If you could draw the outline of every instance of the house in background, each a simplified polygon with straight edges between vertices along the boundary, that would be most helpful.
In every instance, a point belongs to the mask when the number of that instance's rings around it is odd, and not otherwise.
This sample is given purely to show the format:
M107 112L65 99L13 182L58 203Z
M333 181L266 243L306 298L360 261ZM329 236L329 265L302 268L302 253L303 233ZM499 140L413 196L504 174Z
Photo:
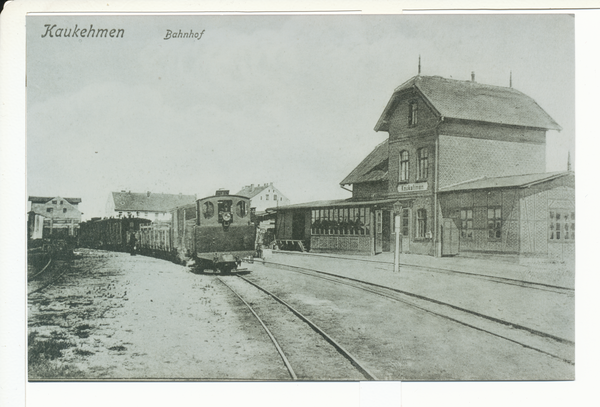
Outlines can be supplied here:
M32 238L47 237L59 237L76 236L81 218L81 213L78 208L78 204L81 203L81 198L63 198L59 196L49 197L29 196L28 200L31 202L31 208L28 216L30 237ZM40 226L42 226L42 230L40 235Z
M280 190L273 186L273 182L262 184L253 184L244 187L234 195L244 196L250 198L251 201L250 206L255 209L256 213L260 215L262 211L265 212L267 208L289 205L290 204L290 200L282 194Z
M122 191L120 192L111 192L106 203L106 217L112 217L116 218L127 217L131 217L148 219L154 221L171 222L171 216L169 211L175 207L192 204L196 203L196 195L171 194L153 193L149 191L142 193L134 193L130 191Z
M324 201L279 207L276 226L277 239L303 240L312 251L380 253L393 250L395 213L400 216L402 252L439 256L470 252L483 252L561 256L572 254L574 246L574 176L573 172L546 173L546 131L562 129L532 98L512 88L478 84L473 73L470 81L417 75L395 89L375 127L375 131L388 132L388 139L376 147L339 185L352 187L352 197L346 200Z

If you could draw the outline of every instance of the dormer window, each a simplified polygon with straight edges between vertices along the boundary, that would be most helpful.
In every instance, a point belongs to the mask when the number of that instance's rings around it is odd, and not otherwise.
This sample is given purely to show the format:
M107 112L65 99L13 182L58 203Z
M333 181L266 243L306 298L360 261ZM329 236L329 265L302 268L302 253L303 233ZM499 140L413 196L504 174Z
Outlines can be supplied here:
M417 124L417 120L418 106L417 101L410 101L409 103L408 116L408 125L411 126L416 126Z

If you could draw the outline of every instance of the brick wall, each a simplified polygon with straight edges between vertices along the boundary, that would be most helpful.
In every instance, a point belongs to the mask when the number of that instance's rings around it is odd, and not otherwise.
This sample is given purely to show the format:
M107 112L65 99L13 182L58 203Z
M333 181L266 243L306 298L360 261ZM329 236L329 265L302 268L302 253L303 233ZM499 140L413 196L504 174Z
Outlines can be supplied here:
M311 252L332 252L355 253L372 254L372 238L369 236L311 236Z
M432 193L434 186L435 156L435 134L431 130L419 135L420 136L400 139L389 143L389 152L388 175L389 181L388 192L397 192L400 181L400 153L403 151L408 151L409 157L409 178L407 183L428 182L428 193ZM421 148L427 148L428 154L428 177L425 179L417 179L418 172L418 157L417 150Z
M439 135L439 186L442 187L482 177L495 177L545 172L545 144L539 144L480 139L443 135Z
M447 193L440 195L440 203L443 217L452 219L457 227L461 228L460 209L471 209L473 216L473 238L460 238L460 251L487 251L511 253L516 253L519 249L519 197L516 190L488 190ZM490 207L501 207L502 230L501 239L490 239L488 232L488 211Z
M531 187L523 191L520 203L521 219L521 233L520 251L524 254L536 254L562 258L571 258L574 254L574 241L549 241L549 212L575 211L573 177L568 177Z
M435 128L438 123L438 118L429 108L426 104L420 97L415 90L411 90L398 96L394 110L389 119L389 127L390 141L394 141L396 138L409 137L413 136L417 133L427 129ZM409 125L408 119L409 109L409 104L412 100L417 102L417 125Z
M355 184L353 186L353 198L371 198L374 196L380 196L388 191L388 182L384 181L380 182L374 182Z

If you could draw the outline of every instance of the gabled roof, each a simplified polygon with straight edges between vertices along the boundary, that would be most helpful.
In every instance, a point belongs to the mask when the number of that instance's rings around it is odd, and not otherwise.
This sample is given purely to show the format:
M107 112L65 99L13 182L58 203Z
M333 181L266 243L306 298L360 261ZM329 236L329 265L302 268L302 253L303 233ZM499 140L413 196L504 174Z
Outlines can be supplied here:
M28 200L33 203L46 203L53 200L59 199L63 199L67 201L69 203L73 205L76 205L82 202L81 198L61 198L60 196L50 197L28 196Z
M112 192L112 197L115 207L115 211L136 211L159 212L166 212L176 207L194 203L196 200L196 195L169 194L152 193Z
M396 88L390 100L375 127L375 131L383 131L388 130L388 120L394 109L397 95L408 89L416 89L423 97L432 109L439 117L527 127L551 130L558 130L562 129L532 98L513 88L487 85L471 81L448 79L437 76L416 76Z
M528 187L539 183L546 182L566 176L574 176L573 172L567 171L560 172L553 172L529 174L491 178L484 177L479 179L468 181L445 187L440 188L439 192L445 192L469 190L486 189L518 187L521 188Z
M238 195L246 197L251 199L258 194L268 187L272 186L270 185L259 184L257 185L252 185L243 187L240 191L234 195Z
M384 181L388 180L388 160L389 156L388 151L388 141L386 140L377 146L344 180L340 182L340 185L344 185L367 182Z

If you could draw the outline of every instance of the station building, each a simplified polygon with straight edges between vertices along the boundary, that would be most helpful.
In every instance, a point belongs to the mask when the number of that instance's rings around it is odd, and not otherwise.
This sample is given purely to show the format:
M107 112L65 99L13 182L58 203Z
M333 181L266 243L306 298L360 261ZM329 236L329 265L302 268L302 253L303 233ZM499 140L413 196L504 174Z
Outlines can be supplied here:
M339 185L352 189L352 197L344 200L322 201L272 208L277 211L276 235L278 240L301 240L315 252L343 252L369 254L392 251L395 239L393 222L395 212L401 216L401 252L438 256L458 254L462 252L483 252L542 255L562 255L573 252L575 233L574 174L570 172L545 173L546 131L562 129L533 99L511 87L490 86L471 81L417 75L396 88L375 126L375 131L388 132L388 139L376 147Z

